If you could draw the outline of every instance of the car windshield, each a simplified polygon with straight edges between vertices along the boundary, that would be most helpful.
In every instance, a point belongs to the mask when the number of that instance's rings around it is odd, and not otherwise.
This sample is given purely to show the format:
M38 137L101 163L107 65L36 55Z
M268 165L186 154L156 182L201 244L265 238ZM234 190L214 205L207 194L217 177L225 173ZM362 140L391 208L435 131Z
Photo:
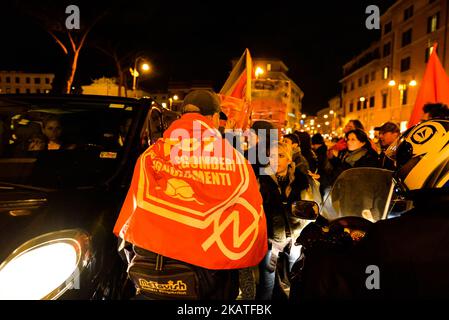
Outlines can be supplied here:
M130 104L120 103L113 103L83 100L76 103L76 99L55 101L50 99L34 101L30 99L17 101L11 98L0 98L0 182L57 189L90 186L100 184L112 176L117 169L125 148L130 127L136 117L136 107Z

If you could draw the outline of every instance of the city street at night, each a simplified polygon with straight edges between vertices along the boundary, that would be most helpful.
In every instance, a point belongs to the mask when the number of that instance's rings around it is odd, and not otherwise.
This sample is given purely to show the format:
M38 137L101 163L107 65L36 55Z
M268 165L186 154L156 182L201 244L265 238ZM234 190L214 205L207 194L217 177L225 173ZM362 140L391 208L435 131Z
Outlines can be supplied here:
M280 318L297 312L296 306L317 308L323 302L329 303L326 313L340 303L361 307L379 301L396 309L401 301L434 301L449 298L449 219L447 215L449 195L449 0L401 0L308 2L162 1L49 1L13 0L2 3L0 26L2 31L0 60L0 300L127 300L126 309L134 309L135 300L153 300L148 305L174 319L239 317Z

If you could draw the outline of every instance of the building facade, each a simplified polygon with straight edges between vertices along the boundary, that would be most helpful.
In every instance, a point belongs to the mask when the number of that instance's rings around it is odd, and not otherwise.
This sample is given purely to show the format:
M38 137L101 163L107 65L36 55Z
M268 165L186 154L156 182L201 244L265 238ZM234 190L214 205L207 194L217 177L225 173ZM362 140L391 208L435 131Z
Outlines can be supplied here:
M273 59L262 59L254 58L254 71L260 70L264 73L258 73L252 85L252 101L255 106L260 105L261 110L257 111L253 105L253 114L257 119L252 120L264 119L275 122L279 128L289 132L299 129L299 124L302 106L302 100L304 93L296 83L287 76L288 68L281 60ZM278 104L283 106L281 110L274 110L273 106ZM266 109L263 101L268 101L271 103L266 103Z
M94 79L91 84L82 86L82 93L88 95L97 95L130 97L133 98L139 98L149 96L149 93L143 90L139 89L134 90L128 89L125 93L125 88L121 86L121 94L119 94L119 87L115 78L108 78L104 77L99 79Z
M0 71L0 94L15 93L49 93L52 88L52 83L55 75L50 73L29 73L18 71Z
M448 25L448 1L439 0L398 0L380 17L381 35L380 39L356 57L343 66L343 77L340 82L342 87L342 103L344 114L344 122L353 119L359 119L368 131L372 131L374 127L388 121L396 122L404 131L410 117L430 52L434 42L438 43L437 53L446 71L449 62Z

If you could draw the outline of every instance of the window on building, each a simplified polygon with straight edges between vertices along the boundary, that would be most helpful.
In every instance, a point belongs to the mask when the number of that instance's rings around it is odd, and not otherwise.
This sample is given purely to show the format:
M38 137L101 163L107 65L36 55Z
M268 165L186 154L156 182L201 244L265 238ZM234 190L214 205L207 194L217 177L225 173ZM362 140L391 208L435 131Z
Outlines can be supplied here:
M437 0L429 0L429 4L430 4L436 1Z
M343 92L346 93L347 93L347 86L345 85L343 85Z
M36 93L41 93L41 90L40 89L36 89Z
M390 55L391 51L391 42L387 42L389 43L384 44L383 49L383 57L386 57Z
M404 10L404 21L405 21L412 17L413 15L414 7L412 4L411 6Z
M402 72L409 70L411 65L411 59L410 57L406 57L406 58L401 59L400 70Z
M30 84L31 80L30 77L26 77L26 79L25 79L27 84Z
M20 78L19 77L15 77L15 82L16 84L20 83Z
M365 77L365 81L364 81L366 85L369 81L369 74L366 74Z
M374 108L375 104L375 96L371 96L370 99L369 104L370 108Z
M429 17L428 16L427 25L427 33L435 32L439 27L439 12L435 14Z
M358 86L361 87L362 85L362 78L359 78L358 81Z
M384 34L386 34L390 32L391 32L392 28L392 23L391 21L387 23L384 26Z
M11 81L11 79L8 75L6 78L6 83L10 83Z
M354 89L354 82L351 82L351 91L355 90Z
M349 105L349 112L353 112L353 108L354 106L352 100Z
M384 80L388 79L389 75L389 68L390 67L386 66L383 68L382 79Z
M7 93L11 93L11 88L6 88L5 91Z
M411 28L406 31L402 33L402 37L401 46L403 47L411 43L412 41L412 28Z
M28 94L30 93L30 89L28 87L26 90L27 95Z
M20 93L20 89L18 88L16 88L15 91L17 94Z
M36 84L40 84L41 83L41 79L39 78L34 78L34 83Z
M362 103L359 99L357 102L357 111L361 110L361 105Z
M388 95L387 93L383 93L382 96L382 108L386 108L387 106L387 99Z
M267 71L271 71L271 64L267 64L267 68L266 66L267 70Z
M45 78L45 83L48 84L50 83L50 79L49 78Z
M402 105L406 105L407 104L408 92L408 88L407 88L403 90L402 93L402 97L401 101L402 99L401 103Z
M367 108L368 100L369 99L365 99L363 102L363 109L366 109Z
M372 71L371 74L371 81L374 81L375 79L375 75L376 75L375 71Z

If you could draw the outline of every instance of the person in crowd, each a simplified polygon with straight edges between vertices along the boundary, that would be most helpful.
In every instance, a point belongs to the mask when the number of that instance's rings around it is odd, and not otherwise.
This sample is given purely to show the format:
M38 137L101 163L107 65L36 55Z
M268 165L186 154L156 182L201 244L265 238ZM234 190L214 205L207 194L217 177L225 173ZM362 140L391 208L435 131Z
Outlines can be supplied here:
M278 131L271 122L263 120L253 122L249 131L248 142L248 149L244 153L245 157L251 164L255 173L257 177L263 172L265 167L268 166L271 146L278 141Z
M49 116L43 120L43 125L42 131L45 136L46 136L48 143L47 141L47 146L48 150L56 150L60 149L62 145L61 136L62 132L62 128L61 123L59 118L54 116Z
M449 109L447 105L446 104L438 103L429 103L424 105L423 109L424 113L421 120L427 120L437 118L448 118L449 116Z
M376 127L373 129L374 133L374 139L373 137L372 143L374 146L373 148L380 154L382 151L380 136L380 127Z
M315 174L317 173L317 157L311 146L311 139L309 133L305 132L297 131L294 133L298 136L300 151L301 149L301 153L307 161L309 168L310 171Z
M194 90L187 94L183 102L183 116L172 123L157 142L149 147L137 160L131 184L113 231L120 239L119 249L128 264L128 274L136 288L138 298L157 299L224 300L234 300L239 294L238 270L258 265L267 252L267 239L266 220L257 181L251 166L237 150L228 151L218 130L220 103L218 95L209 90ZM229 219L240 222L240 228L236 234L224 225Z
M346 133L347 150L341 153L339 157L330 159L334 169L333 174L333 182L337 178L340 173L345 170L356 167L379 167L379 161L377 152L373 149L368 135L362 129L354 129Z
M223 137L224 137L225 132L226 124L228 120L228 118L226 114L222 111L220 111L219 116L219 125L218 129Z
M293 154L292 159L295 164L296 168L298 168L305 174L307 174L310 169L309 165L307 161L301 153L301 150L299 146L299 139L297 135L295 134L288 134L283 136L283 142L286 143L291 146Z
M327 155L329 159L340 156L339 155L339 153L345 151L347 146L346 143L346 138L344 137L340 139L329 149ZM364 126L363 125L360 121L356 119L353 119L348 121L348 122L343 129L343 133L345 134L350 131L356 129L364 130Z
M400 133L400 129L395 123L391 122L386 122L382 126L374 128L379 130L379 138L381 146L381 152L379 156L380 160L380 166L385 169L391 170L395 170L395 166L394 161L385 156L385 150L399 137Z
M434 135L422 140L422 133L427 123L419 123L404 133L397 147L389 149L386 153L398 164L395 174L396 187L406 199L413 201L413 208L397 217L378 221L369 228L364 238L355 247L338 252L321 254L317 251L315 256L305 264L303 277L305 281L301 295L305 299L332 299L365 301L377 304L386 301L436 301L448 299L449 279L447 275L449 268L449 220L447 214L449 203L449 178L447 166L449 159L448 129L449 120L435 119L439 124Z
M263 201L263 205L267 218L267 224L269 243L269 251L259 266L260 276L257 292L256 299L265 300L269 300L272 298L275 281L275 274L277 261L280 252L287 251L290 255L291 262L297 259L300 253L295 251L299 248L292 248L292 239L296 239L300 225L298 225L298 219L293 218L291 212L292 205L294 201L301 200L301 192L307 188L308 184L306 177L301 171L295 168L292 159L292 151L290 145L280 142L276 145L272 145L270 152L270 166L265 168L265 174L259 176L258 180Z
M320 177L319 179L320 185L320 192L323 198L324 199L331 186L330 183L330 178L332 174L332 166L327 156L327 147L323 137L320 133L316 133L311 137L312 148L317 156L317 161L318 165L317 166L318 170L317 172Z

